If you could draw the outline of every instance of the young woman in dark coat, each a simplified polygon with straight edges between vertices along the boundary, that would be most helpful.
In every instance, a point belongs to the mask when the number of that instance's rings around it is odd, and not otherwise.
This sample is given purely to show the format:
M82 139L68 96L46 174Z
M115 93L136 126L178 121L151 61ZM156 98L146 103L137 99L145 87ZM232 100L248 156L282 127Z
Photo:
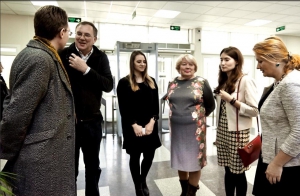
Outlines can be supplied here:
M156 148L160 147L161 143L158 134L158 128L157 123L159 112L159 107L158 88L154 78L150 77L147 72L148 64L145 55L140 51L135 51L131 53L130 62L130 73L119 81L117 88L117 92L120 112L121 116L124 141L123 147L130 156L129 164L132 177L135 185L136 195L141 196L145 196L149 195L149 190L146 183L146 177L152 164ZM143 154L143 160L140 166L140 158L142 152Z

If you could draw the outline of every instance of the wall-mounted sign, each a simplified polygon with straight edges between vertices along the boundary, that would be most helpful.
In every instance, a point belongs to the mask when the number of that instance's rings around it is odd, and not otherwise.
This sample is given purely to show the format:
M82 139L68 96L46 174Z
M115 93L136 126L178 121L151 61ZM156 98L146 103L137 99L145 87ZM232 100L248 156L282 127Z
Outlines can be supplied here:
M180 31L180 26L170 26L170 30Z
M276 32L278 32L284 30L285 30L285 26L281 26L276 28Z
M69 17L68 18L68 22L72 22L79 23L81 22L81 18Z

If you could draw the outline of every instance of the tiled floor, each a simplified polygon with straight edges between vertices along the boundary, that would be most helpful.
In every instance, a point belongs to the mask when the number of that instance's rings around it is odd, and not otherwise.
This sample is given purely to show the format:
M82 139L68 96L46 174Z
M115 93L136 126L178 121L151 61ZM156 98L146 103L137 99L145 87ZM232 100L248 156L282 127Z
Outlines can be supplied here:
M100 155L102 173L99 184L101 196L135 196L135 191L128 165L129 157L123 149L120 142L115 136L108 134L106 139L102 139ZM153 163L153 164L147 178L147 183L150 190L151 196L179 196L181 191L176 170L170 168L170 136L168 132L162 136L162 144L164 145L157 149ZM197 195L206 196L225 196L225 192L223 183L224 179L224 168L217 165L216 147L212 144L216 136L216 131L213 127L209 127L207 131L207 142L208 164L202 171L202 175L199 183L200 189L197 193ZM77 186L78 190L78 196L84 196L84 168L82 160L81 160ZM252 188L256 167L256 161L252 166L250 170L246 172L248 183L248 191L247 196L251 196ZM251 139L256 135L251 132Z

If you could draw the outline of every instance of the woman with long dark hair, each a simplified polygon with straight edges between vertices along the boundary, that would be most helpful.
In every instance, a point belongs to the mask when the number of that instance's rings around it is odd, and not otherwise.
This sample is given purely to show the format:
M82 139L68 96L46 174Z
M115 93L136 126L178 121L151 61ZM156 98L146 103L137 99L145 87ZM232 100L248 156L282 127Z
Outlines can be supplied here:
M149 195L149 190L146 183L146 178L152 164L156 148L160 147L161 143L158 134L158 126L157 122L159 115L159 107L158 88L154 78L150 77L147 72L148 65L145 54L140 51L135 51L131 53L130 62L130 73L119 81L117 88L117 92L120 112L122 120L122 125L124 141L123 147L130 156L129 166L135 187L136 195L139 196L145 196ZM143 154L143 160L140 166L140 158L142 152Z
M225 186L226 196L234 196L235 190L237 196L246 196L247 190L247 183L245 171L249 169L249 166L245 167L241 160L237 150L241 146L245 146L249 141L250 133L250 129L252 126L252 117L256 117L258 115L257 102L257 91L256 86L252 78L242 73L243 61L243 57L239 49L233 47L223 48L220 54L220 62L218 84L215 90L217 105L217 137L216 142L217 150L218 164L225 167L225 180L224 178ZM237 91L237 87L240 81L239 93ZM236 112L238 112L238 123L237 121ZM237 130L237 122L238 124L238 130Z

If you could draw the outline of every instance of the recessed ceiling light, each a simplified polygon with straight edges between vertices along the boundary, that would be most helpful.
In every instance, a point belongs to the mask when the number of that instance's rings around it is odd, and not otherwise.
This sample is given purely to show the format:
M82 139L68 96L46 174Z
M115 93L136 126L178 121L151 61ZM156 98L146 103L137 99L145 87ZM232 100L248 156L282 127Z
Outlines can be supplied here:
M57 1L31 1L33 5L38 6L42 6L51 5L58 6L58 5Z
M273 21L265 20L256 20L249 22L243 25L250 26L261 26L269 23Z
M180 13L179 11L165 10L158 10L154 15L154 17L165 18L174 18Z

